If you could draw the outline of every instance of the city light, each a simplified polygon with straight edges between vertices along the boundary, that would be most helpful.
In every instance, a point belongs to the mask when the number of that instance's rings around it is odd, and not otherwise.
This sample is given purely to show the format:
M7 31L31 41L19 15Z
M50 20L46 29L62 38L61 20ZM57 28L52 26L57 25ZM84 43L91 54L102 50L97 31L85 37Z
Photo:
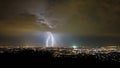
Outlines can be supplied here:
M71 46L75 49L78 47L75 45Z

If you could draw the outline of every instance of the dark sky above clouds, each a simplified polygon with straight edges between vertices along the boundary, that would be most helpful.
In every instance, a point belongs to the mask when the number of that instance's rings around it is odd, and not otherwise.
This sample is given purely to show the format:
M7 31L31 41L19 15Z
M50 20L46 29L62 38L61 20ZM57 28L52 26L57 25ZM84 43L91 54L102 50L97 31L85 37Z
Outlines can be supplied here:
M32 33L37 32L52 31L56 32L65 33L76 34L82 36L91 36L89 35L98 36L120 36L120 0L0 0L0 34L8 35L13 34L11 35L15 34L28 33L26 32Z

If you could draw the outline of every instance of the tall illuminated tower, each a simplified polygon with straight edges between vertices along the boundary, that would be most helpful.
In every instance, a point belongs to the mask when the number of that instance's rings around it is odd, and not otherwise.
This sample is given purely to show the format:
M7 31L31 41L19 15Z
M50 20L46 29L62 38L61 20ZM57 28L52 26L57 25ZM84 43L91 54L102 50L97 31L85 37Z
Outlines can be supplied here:
M46 43L46 47L53 47L54 45L54 37L52 33L51 32L47 32L48 38L47 36Z

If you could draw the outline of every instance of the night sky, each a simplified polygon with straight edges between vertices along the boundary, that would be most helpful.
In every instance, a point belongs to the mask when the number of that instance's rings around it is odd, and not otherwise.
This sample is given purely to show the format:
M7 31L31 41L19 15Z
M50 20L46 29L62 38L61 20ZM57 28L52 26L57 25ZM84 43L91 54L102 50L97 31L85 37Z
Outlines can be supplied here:
M112 36L119 37L120 37L120 14L120 0L0 0L0 34L5 35L15 35L27 33L33 33L49 31L54 32L61 33L72 34L82 36L109 36L114 37Z

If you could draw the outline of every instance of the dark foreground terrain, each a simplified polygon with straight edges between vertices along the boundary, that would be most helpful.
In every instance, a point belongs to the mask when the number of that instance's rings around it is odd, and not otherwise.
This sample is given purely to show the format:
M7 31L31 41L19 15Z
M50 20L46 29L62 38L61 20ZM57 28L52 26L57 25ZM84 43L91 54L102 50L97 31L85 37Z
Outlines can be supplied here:
M26 49L18 50L20 49L16 50L18 49L10 51L8 50L4 50L6 51L2 53L1 51L0 56L0 62L6 64L6 63L9 64L9 63L16 64L23 64L27 65L26 64L30 65L33 64L37 64L41 66L42 64L46 64L46 65L48 64L53 65L60 64L65 65L69 65L76 64L80 66L84 64L85 65L103 65L110 64L108 65L115 64L119 64L120 57L120 53L118 52L113 52L106 54L100 54L98 53L94 55L84 54L80 53L82 54L72 55L62 55L58 57L56 57L52 54L54 53L53 51L43 50L35 51L31 49Z

